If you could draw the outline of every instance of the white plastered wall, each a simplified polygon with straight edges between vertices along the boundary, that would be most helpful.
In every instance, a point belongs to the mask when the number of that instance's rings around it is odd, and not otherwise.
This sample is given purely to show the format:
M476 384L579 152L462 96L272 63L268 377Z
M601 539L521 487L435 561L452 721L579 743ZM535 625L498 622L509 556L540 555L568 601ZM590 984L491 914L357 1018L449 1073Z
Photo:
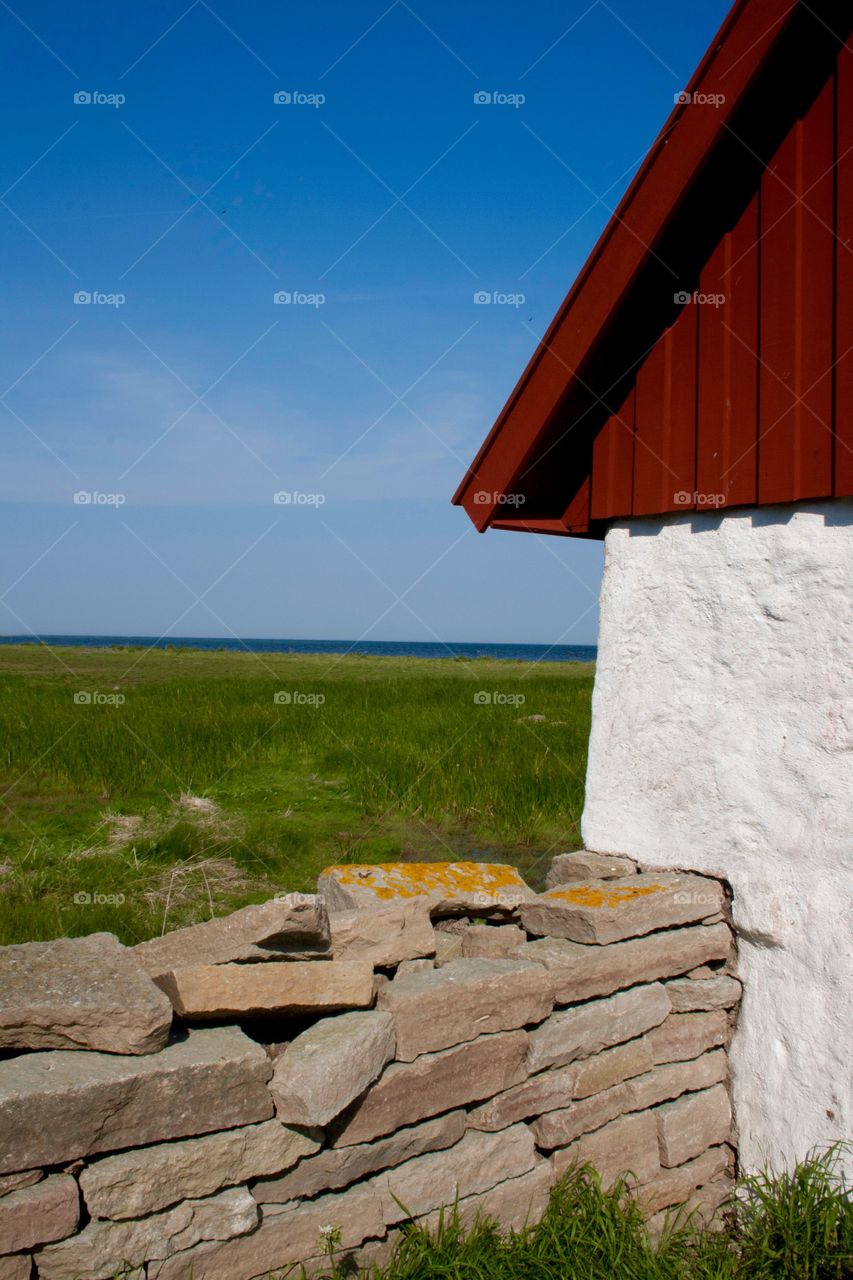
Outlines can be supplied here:
M583 835L587 849L628 854L650 866L696 869L730 880L745 995L732 1050L734 1096L743 1168L789 1164L817 1144L853 1137L853 646L853 501L839 501L720 514L681 515L614 525L607 534Z

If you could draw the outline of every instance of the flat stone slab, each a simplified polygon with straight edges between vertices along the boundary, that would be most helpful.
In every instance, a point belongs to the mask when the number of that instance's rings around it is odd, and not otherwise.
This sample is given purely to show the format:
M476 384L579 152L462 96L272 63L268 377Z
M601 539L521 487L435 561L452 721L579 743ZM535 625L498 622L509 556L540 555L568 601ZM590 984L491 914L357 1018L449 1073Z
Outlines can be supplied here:
M649 1032L647 1039L655 1064L693 1059L713 1048L725 1045L728 1038L728 1020L725 1010L688 1013L672 1013L658 1026Z
M728 1142L731 1136L731 1111L729 1097L724 1085L719 1084L702 1092L687 1094L673 1102L666 1103L657 1109L660 1155L660 1163L666 1167L677 1166L700 1155L706 1148Z
M526 933L515 924L486 925L473 923L462 935L462 957L467 958L521 958L521 950L527 942Z
M728 959L732 948L731 932L725 923L710 926L700 925L666 931L605 946L576 943L565 939L543 938L527 944L520 953L522 957L536 960L547 968L553 982L556 1004L567 1004L609 994L640 982L649 982L681 974L710 960Z
M317 1254L317 1246L324 1228L338 1225L341 1229L340 1247L345 1250L356 1248L368 1239L384 1237L385 1231L379 1200L372 1189L360 1186L342 1193L326 1195L306 1203L278 1206L266 1206L259 1226L250 1234L223 1244L202 1244L170 1258L160 1266L148 1267L148 1280L236 1280L243 1277L267 1277Z
M40 1280L109 1280L125 1274L128 1268L139 1267L147 1262L163 1260L202 1241L223 1241L252 1231L258 1222L258 1206L246 1188L236 1188L202 1200L185 1201L163 1214L155 1214L143 1219L123 1222L93 1221L76 1236L38 1250L36 1258Z
M392 967L409 960L435 956L436 940L427 905L417 901L394 903L386 907L329 912L333 959L339 960L363 960L375 967Z
M266 1085L273 1067L262 1047L234 1027L195 1030L156 1054L134 1057L60 1050L30 1054L0 1062L0 1172L61 1164L83 1156L157 1142L265 1120L271 1117L274 1105Z
M321 1192L339 1189L380 1170L394 1167L425 1153L453 1146L464 1134L466 1127L466 1111L459 1109L416 1125L407 1127L374 1142L327 1149L308 1159L302 1160L296 1168L280 1177L263 1179L254 1185L253 1194L260 1203L283 1203L305 1197L312 1197Z
M594 1132L585 1134L578 1140L554 1152L551 1158L556 1180L577 1163L588 1162L595 1166L605 1188L612 1187L617 1179L628 1173L632 1174L631 1182L635 1185L648 1183L660 1174L661 1168L658 1153L656 1118L653 1112L640 1112L619 1117Z
M476 1040L436 1053L423 1055L411 1063L395 1063L386 1068L382 1076L343 1117L336 1131L333 1145L337 1147L369 1141L445 1111L488 1098L522 1081L527 1075L526 1061L528 1037L523 1030L481 1036Z
M597 1000L563 1011L556 1012L540 1026L529 1033L530 1046L528 1061L531 1074L549 1067L560 1066L592 1055L639 1036L664 1021L671 1008L663 985L657 983L633 988L602 1000Z
M378 1077L395 1052L395 1022L390 1013L372 1010L345 1014L321 1020L293 1040L276 1062L270 1087L279 1120L287 1123L308 1126L324 1126L337 1116Z
M178 969L158 979L159 984L168 995L176 1012L188 1021L227 1016L318 1013L370 1007L374 997L373 969L369 961L295 961L284 964L233 964L209 965Z
M74 1178L58 1173L33 1186L12 1192L0 1199L0 1253L9 1254L30 1249L37 1245L62 1239L75 1231L79 1221L79 1192Z
M392 902L427 898L432 916L470 912L483 914L516 912L521 903L536 897L513 866L502 864L463 862L429 862L421 863L394 862L378 865L347 864L326 868L318 879L318 891L331 911L386 906Z
M79 1175L80 1186L91 1217L113 1219L140 1218L185 1200L207 1197L226 1186L234 1186L253 1178L282 1173L319 1150L321 1143L313 1134L288 1127L275 1119L194 1138L148 1146L98 1160L86 1167Z
M637 1194L637 1199L644 1213L653 1214L671 1206L680 1205L689 1198L691 1192L724 1173L730 1168L733 1158L729 1148L720 1146L710 1148L701 1155L675 1168L662 1170L659 1175L640 1189Z
M580 943L606 944L701 920L721 910L724 904L723 890L718 881L690 874L663 873L659 874L636 874L605 881L589 881L553 889L521 905L521 921L527 932L539 936L561 937Z
M690 978L680 979L666 984L674 1012L706 1011L731 1008L739 1001L741 994L741 984L734 978L724 975L698 980Z
M496 1222L504 1232L514 1231L519 1232L527 1225L538 1222L546 1210L553 1181L553 1172L550 1161L538 1158L531 1170L527 1173L500 1183L486 1192L461 1198L458 1203L459 1219L463 1226L470 1227L480 1214ZM435 1210L430 1214L418 1219L418 1225L434 1231L438 1224L441 1210Z
M18 1255L0 1256L0 1280L30 1280L32 1270L31 1255L27 1254L16 1254Z
M522 1176L533 1168L536 1156L532 1132L525 1124L518 1124L498 1133L470 1131L453 1148L424 1155L376 1176L368 1183L379 1197L386 1226L394 1225L411 1217L418 1218L442 1206L452 1206L455 1200L483 1192L508 1179Z
M578 1072L576 1064L562 1068L541 1072L493 1097L468 1112L468 1124L470 1128L488 1131L499 1131L521 1120L566 1106L572 1099Z
M330 938L328 915L324 903L314 895L293 894L243 908L228 915L172 932L130 948L138 963L154 979L181 967L265 959L309 959L329 952Z
M613 879L623 877L637 873L638 869L632 859L621 855L607 855L585 850L578 850L557 855L553 860L546 876L546 888L551 889L567 883L582 881Z
M651 1050L645 1037L640 1037L599 1053L576 1064L576 1077L573 1096L578 1099L589 1097L624 1081L651 1072L653 1065Z
M567 1145L584 1134L601 1128L630 1110L633 1099L630 1087L627 1083L621 1083L596 1095L572 1102L568 1107L551 1111L537 1118L530 1127L539 1148L549 1150Z
M396 1030L396 1055L399 1061L410 1062L423 1053L435 1052L475 1038L479 1035L508 1030L541 1022L553 1009L551 985L541 967L533 962L508 959L460 959L435 969L398 978L379 991L376 1006L391 1013Z
M720 1048L704 1054L693 1060L657 1066L649 1072L634 1078L630 1081L635 1105L632 1109L645 1109L676 1098L687 1092L705 1089L728 1080L728 1062L726 1053Z
M146 1054L162 1049L168 1038L173 1015L169 1002L134 959L133 952L122 946L113 934L102 932L78 938L63 938L48 942L36 942L0 948L0 1049L86 1049L125 1054Z

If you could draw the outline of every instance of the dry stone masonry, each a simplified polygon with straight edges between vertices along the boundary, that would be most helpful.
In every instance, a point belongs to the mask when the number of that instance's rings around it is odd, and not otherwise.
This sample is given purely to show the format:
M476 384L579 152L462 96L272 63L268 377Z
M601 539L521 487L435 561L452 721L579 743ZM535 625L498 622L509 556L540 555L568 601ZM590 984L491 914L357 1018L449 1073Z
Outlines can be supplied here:
M509 1230L541 1216L554 1182L581 1160L591 1162L608 1186L624 1174L654 1230L668 1209L684 1203L708 1221L730 1193L736 1160L726 1055L740 993L725 891L717 881L692 874L642 870L626 858L580 851L555 857L542 894L533 893L512 867L472 863L329 867L313 895L286 895L127 949L109 934L0 948L0 1280L253 1280L297 1263L319 1270L329 1227L340 1228L342 1250L363 1265L386 1261L407 1219L432 1226L443 1206L456 1201L465 1223L484 1211Z

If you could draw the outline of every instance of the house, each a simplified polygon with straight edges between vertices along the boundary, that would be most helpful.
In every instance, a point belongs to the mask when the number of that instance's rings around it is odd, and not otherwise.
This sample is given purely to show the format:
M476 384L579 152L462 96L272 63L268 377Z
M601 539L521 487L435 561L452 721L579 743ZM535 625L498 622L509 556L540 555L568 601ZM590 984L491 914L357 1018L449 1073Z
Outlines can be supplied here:
M790 1163L816 1145L853 1136L851 917L853 870L853 45L853 9L823 0L737 0L530 361L454 497L478 528L605 540L605 563L583 836L589 850L627 854L648 866L693 869L730 883L745 997L733 1046L733 1090L743 1166Z

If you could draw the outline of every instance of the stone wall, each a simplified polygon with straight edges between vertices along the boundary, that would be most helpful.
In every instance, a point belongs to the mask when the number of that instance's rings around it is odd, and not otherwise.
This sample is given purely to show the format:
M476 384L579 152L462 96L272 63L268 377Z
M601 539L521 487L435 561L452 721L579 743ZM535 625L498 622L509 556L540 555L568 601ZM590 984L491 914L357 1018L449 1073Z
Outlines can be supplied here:
M849 942L853 897L853 662L853 499L732 512L694 513L615 524L606 535L599 643L582 833L588 847L670 867L685 866L726 879L733 891L732 909L746 998L732 1047L733 1097L740 1121L740 1155L744 1169L791 1166L813 1147L847 1140L853 1132L853 1091L849 1086L853 1017L853 951ZM853 1178L853 1149L840 1153Z
M554 1181L579 1160L590 1160L608 1185L624 1172L654 1227L667 1207L685 1203L708 1218L729 1193L735 1159L726 1052L739 994L725 891L719 881L689 874L640 872L629 860L579 852L554 859L545 893L536 896L509 867L459 863L339 867L322 874L318 897L289 895L126 949L110 934L0 948L0 1280L111 1280L250 1280L299 1261L314 1270L330 1228L340 1228L340 1249L365 1262L386 1258L407 1218L430 1222L455 1198L466 1221L482 1210L516 1229L540 1216Z

